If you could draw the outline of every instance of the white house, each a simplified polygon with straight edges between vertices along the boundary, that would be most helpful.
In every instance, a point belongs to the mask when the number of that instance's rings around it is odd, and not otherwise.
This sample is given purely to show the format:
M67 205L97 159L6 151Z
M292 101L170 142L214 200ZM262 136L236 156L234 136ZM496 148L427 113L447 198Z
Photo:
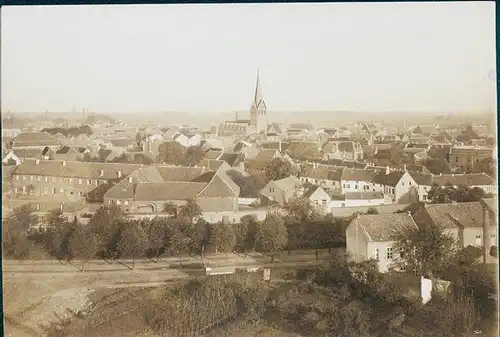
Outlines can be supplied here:
M332 197L329 192L320 186L313 186L304 192L304 197L309 199L316 208L320 211L324 213L328 213L331 207Z
M16 166L20 165L22 161L13 151L14 150L9 150L9 151L6 156L2 159L2 161L4 164L8 164L10 160L11 161L14 161Z
M375 182L375 172L366 170L345 168L342 173L341 178L341 185L342 193L359 192L379 192L383 191L383 186Z
M360 262L366 260L373 259L378 260L379 272L387 272L393 263L399 256L400 252L395 251L393 246L396 242L396 235L398 231L404 228L418 228L410 214L406 213L394 213L392 214L382 214L360 215L353 219L346 229L346 250L355 261Z
M182 145L186 147L195 146L199 146L202 140L202 136L199 134L193 134L186 132L183 131L179 132L173 137L174 141L175 141Z
M391 198L393 203L410 203L418 201L418 185L409 173L408 171L391 171L388 167L385 172L380 172L375 178L376 183L384 186L383 193L387 195Z
M383 192L377 192L367 191L365 192L347 192L341 197L337 198L333 198L330 204L330 208L333 213L335 208L351 207L374 206L378 206L386 204L386 202Z

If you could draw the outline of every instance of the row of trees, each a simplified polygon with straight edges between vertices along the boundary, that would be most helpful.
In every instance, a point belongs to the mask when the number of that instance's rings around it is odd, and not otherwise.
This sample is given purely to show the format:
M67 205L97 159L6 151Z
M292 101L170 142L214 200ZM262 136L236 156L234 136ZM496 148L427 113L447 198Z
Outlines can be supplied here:
M46 132L53 135L57 134L61 134L69 138L72 137L76 137L82 134L88 136L92 136L93 132L89 125L83 125L78 127L62 128L64 127L46 128L42 129L41 132Z
M463 202L471 202L478 201L483 198L489 198L493 196L485 193L483 189L476 187L471 188L467 186L459 186L455 187L451 185L441 186L434 184L431 188L428 193L428 199L433 203L440 203Z
M204 254L207 250L218 253L229 253L235 250L242 251L277 252L284 249L325 248L342 245L344 238L343 233L347 220L331 218L322 219L307 199L296 199L287 204L286 213L269 212L263 221L258 221L252 216L244 216L239 224L230 224L226 221L210 224L201 218L201 210L195 202L190 200L180 208L172 204L166 204L163 211L171 215L167 217L158 217L151 219L130 219L115 205L103 206L97 210L87 225L82 225L76 220L68 221L59 209L51 211L42 219L46 226L41 230L28 230L38 222L28 205L15 210L4 222L4 232L6 236L5 252L7 256L15 258L29 258L33 247L42 248L49 254L58 258L70 260L78 258L84 261L97 256L111 261L117 258L132 258L132 265L136 258L146 257L159 259L165 253L175 254L188 253Z

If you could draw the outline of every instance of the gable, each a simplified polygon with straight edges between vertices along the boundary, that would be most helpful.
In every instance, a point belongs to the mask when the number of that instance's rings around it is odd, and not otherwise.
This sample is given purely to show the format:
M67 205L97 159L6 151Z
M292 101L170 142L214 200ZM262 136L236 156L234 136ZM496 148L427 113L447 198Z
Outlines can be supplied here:
M207 184L203 190L201 190L197 197L202 198L215 198L234 197L238 197L238 196L219 175L214 175L213 179Z

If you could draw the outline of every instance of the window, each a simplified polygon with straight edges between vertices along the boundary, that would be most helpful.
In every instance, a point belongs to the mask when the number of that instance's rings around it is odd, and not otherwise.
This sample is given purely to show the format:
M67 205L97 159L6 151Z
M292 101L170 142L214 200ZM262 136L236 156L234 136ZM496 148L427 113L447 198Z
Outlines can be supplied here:
M38 176L37 179L39 181L41 181L41 176Z
M478 247L482 245L481 236L482 235L476 235L476 241L475 239L476 243L476 247L477 245Z
M56 179L56 177L52 177L52 182L56 182L57 177Z
M37 204L36 207L37 210L40 210L40 204Z
M404 186L404 180L402 183L402 186Z
M34 180L34 176L30 176L30 181L33 181Z
M20 178L17 174L16 176L16 180L19 181L20 179Z
M120 205L121 204L121 200L119 199L117 199L116 202L117 205Z
M411 182L409 182L409 186L411 186Z
M92 180L89 179L87 183L89 185L93 184L92 183Z
M48 182L49 180L49 178L47 177L45 177L45 182Z
M23 181L27 180L27 176L23 176Z
M14 192L17 193L18 193L18 188L16 188L18 187L14 188Z
M61 194L64 193L64 189L62 188L61 187L59 191Z
M350 188L350 184L347 184L347 188Z
M78 180L78 181L81 186L83 184L83 180L81 179Z
M48 188L44 188L44 193L46 196L49 192L49 189Z
M325 207L327 203L327 200L322 200L322 203Z
M129 201L127 200L125 200L124 203L124 205L129 205Z
M388 260L392 259L393 257L393 251L392 247L388 247L387 249L386 256Z
M52 188L52 194L56 194L56 188Z
M376 250L375 248L375 258L378 262L380 260L379 251L378 247Z
M73 178L69 178L69 183L72 184L73 182Z

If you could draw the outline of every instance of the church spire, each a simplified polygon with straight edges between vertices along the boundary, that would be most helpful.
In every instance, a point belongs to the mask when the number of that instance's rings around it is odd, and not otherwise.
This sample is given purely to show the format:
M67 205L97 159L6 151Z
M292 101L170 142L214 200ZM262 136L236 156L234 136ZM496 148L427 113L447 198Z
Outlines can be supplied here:
M254 101L255 105L258 105L262 99L262 97L260 85L260 70L258 69L257 75L256 86L255 90Z

